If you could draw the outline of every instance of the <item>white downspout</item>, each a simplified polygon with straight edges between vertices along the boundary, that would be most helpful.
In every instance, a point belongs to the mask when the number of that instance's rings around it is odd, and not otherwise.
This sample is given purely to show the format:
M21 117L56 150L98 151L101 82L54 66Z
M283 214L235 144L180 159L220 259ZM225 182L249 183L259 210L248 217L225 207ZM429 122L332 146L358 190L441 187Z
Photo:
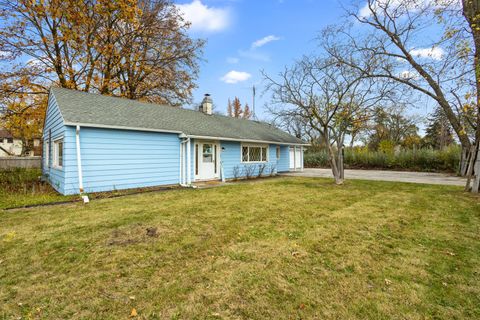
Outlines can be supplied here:
M81 196L84 191L83 184L83 177L82 168L81 157L80 140L80 136L79 138L80 132L80 127L78 124L76 127L76 144L77 162L78 178L79 188L79 192ZM83 194L82 198L85 204L89 202L89 200L88 196L84 195Z
M187 185L191 185L191 140L189 137L187 140L187 176Z
M187 141L186 139L181 141L180 148L181 152L180 153L180 185L186 187L187 185L186 168L186 160L185 162L186 154L186 145Z

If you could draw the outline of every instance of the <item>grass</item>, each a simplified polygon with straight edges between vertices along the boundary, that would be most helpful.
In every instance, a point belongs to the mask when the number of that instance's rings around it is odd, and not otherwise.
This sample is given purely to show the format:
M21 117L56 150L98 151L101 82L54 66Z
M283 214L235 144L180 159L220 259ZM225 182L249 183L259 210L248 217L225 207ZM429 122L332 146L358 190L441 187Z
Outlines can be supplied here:
M190 189L133 195L120 198L97 200L87 205L75 204L0 212L0 318L69 319L128 319L135 308L140 319L480 319L480 200L456 187L382 182L348 181L344 186L336 186L328 179L295 178L291 177L246 182L218 188L196 190ZM147 227L157 227L158 238L146 234Z
M391 151L392 152L371 151L366 148L359 147L349 148L345 149L344 157L345 167L355 169L373 169L402 170L432 172L445 172L456 173L460 162L460 156L461 150L460 146L452 145L442 150L437 150L425 148L416 150L408 149L402 149L397 152ZM326 151L306 152L304 159L306 167L329 167L328 155Z
M55 191L48 183L41 180L41 173L40 169L36 169L14 168L16 169L0 170L0 209L8 209L17 208L62 202L82 201L79 195L72 195L64 196ZM177 186L156 186L152 187L147 187L106 192L90 193L88 195L90 199L95 199L112 198L137 193L162 190L175 188Z
M36 168L32 169L19 168L9 169L0 170L0 209L48 203L60 201L72 200L74 197L69 197L63 196L58 193L48 184L40 180L41 170Z

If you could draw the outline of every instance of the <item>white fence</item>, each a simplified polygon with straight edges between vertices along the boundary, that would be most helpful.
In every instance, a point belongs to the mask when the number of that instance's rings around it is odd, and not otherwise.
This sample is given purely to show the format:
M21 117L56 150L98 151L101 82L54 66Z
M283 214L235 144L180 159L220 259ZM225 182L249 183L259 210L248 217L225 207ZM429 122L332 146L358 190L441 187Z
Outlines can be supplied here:
M19 168L40 168L41 166L41 157L37 156L33 156L35 157L0 157L0 169Z

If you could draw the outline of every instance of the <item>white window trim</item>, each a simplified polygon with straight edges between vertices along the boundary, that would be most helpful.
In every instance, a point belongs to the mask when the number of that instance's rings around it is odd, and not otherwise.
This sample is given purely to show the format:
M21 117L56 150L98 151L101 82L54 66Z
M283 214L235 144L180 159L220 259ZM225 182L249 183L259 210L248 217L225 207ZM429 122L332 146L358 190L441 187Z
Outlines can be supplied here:
M276 154L276 160L280 160L281 156L281 148L280 146L276 146L275 150Z
M268 163L269 161L269 145L263 144L259 144L243 143L241 144L240 153L240 162L243 163L247 164L264 163ZM243 147L255 147L266 148L266 160L264 161L243 161ZM260 158L262 158L262 152L260 155Z
M58 164L58 146L59 142L62 142L62 148L64 145L64 140L62 136L61 138L54 139L53 142L53 155L52 159L53 159L52 163L52 167L56 169L62 169L64 164ZM65 150L62 150L62 163L63 163L64 152L63 151Z

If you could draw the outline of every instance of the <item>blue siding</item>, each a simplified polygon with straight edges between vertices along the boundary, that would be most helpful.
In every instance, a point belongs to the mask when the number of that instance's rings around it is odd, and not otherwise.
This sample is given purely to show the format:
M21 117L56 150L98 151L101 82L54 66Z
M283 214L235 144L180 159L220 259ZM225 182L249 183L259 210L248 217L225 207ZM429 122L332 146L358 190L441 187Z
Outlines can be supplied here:
M83 176L83 183L85 192L96 192L163 185L179 184L179 173L180 141L177 134L94 128L82 127L80 133L81 156ZM66 185L65 190L66 195L78 193L78 175L74 127L67 127L66 135L65 153L69 156L65 158Z
M64 169L60 170L56 168L53 168L53 159L52 154L53 146L53 141L64 136L65 128L63 119L54 96L50 93L49 98L44 127L43 146L44 144L43 153L43 173L53 187L60 193L64 193L65 183L64 185L65 178ZM49 163L47 164L44 160L47 152L46 143L50 140L52 142L49 146L50 150ZM51 131L51 139L48 138Z
M289 146L284 146L283 144L280 148L280 158L277 162L277 171L280 172L288 172L289 170Z
M254 163L250 164L241 162L241 147L242 143L238 142L221 141L221 147L222 151L221 155L221 159L226 179L230 179L235 178L235 173L234 175L235 168L238 168L239 173L239 177L245 176L245 166L254 166L253 175L258 175L259 165L264 163ZM266 162L266 168L263 174L269 174L272 167L272 165L276 173L278 170L280 165L283 171L284 164L283 153L280 158L277 162L276 155L276 145L271 144L267 147L269 147L269 151L268 162ZM288 172L288 158L286 158L287 164L286 164ZM288 154L288 147L281 147L286 149Z
M84 192L97 192L153 186L178 184L180 177L180 140L177 134L82 127L80 131L80 138ZM63 169L53 168L53 157L50 151L49 164L44 163L43 172L53 187L62 194L79 194L75 132L75 127L65 125L53 93L49 97L44 130L44 147L49 139L49 132L51 132L51 140L50 149L53 150L53 143L56 139L63 138ZM220 157L226 179L234 178L234 168L238 168L240 178L245 175L245 166L251 166L255 168L252 175L257 175L259 164L249 164L241 162L241 142L220 141ZM289 170L289 146L281 146L280 159L276 158L276 145L270 143L268 160L264 174L269 174L272 168L277 172L284 172ZM191 140L191 176L194 180L195 156L195 139ZM42 152L45 158L46 147Z

